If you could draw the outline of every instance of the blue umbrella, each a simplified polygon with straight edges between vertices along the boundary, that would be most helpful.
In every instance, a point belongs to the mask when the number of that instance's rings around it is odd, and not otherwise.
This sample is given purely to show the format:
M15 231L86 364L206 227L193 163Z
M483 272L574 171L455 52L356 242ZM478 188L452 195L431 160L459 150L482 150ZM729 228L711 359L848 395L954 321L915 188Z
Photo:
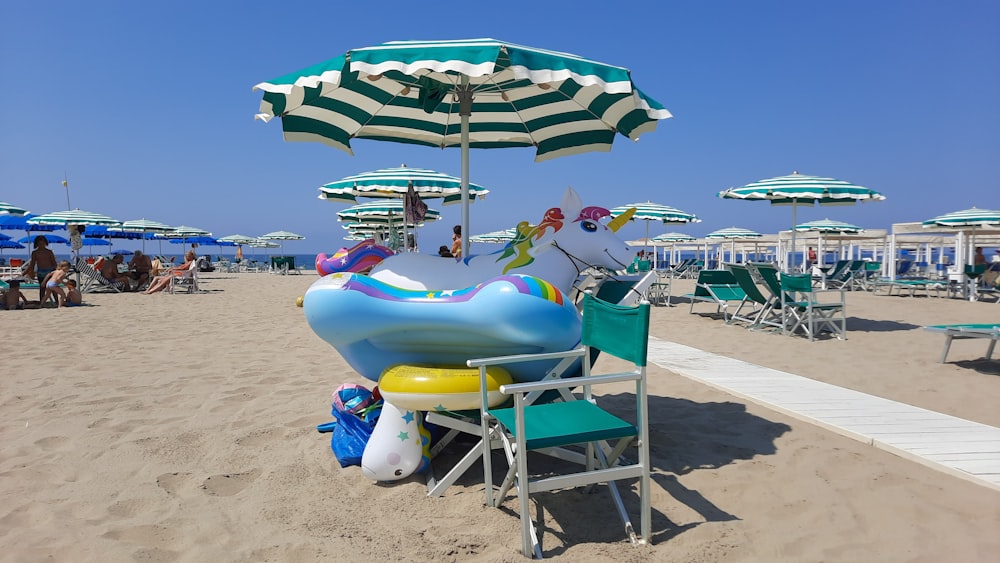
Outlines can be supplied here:
M7 241L11 240L11 237L2 233L0 233L0 241Z
M64 237L58 235L47 234L45 237L49 244L68 244L69 240ZM24 236L16 241L23 244L31 244L35 237L31 236Z

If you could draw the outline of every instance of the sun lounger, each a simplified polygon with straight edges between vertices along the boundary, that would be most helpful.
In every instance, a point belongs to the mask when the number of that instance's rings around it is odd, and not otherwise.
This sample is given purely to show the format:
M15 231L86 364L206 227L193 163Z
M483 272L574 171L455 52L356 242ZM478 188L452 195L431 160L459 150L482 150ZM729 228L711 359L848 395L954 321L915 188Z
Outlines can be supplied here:
M735 316L739 314L744 303L748 302L746 294L740 286L732 272L725 270L700 270L694 292L682 296L690 300L689 313L693 314L693 308L696 303L709 303L716 306L716 314L720 314L727 323ZM732 303L738 303L736 310L731 314L727 311Z
M972 339L977 338L990 340L984 359L991 359L997 342L1000 338L1000 324L992 323L983 323L981 324L950 324L926 326L925 330L944 333L946 339L943 351L939 361L945 363L953 339Z

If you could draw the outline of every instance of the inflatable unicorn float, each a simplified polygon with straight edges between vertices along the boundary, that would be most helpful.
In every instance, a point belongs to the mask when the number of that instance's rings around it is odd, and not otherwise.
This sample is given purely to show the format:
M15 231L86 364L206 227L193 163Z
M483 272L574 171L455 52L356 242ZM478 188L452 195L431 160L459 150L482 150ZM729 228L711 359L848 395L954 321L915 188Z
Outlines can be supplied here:
M602 207L584 207L576 191L566 190L559 207L549 208L537 225L520 222L515 239L497 252L457 259L410 253L389 256L373 267L368 275L350 272L335 272L314 282L304 295L303 306L307 322L318 336L333 346L359 374L378 383L384 397L402 413L389 418L413 422L408 410L478 408L479 376L463 366L468 358L562 351L578 345L581 332L581 316L567 295L581 270L593 265L615 270L625 269L634 252L613 233L630 217L623 215L605 225L599 221L611 213ZM361 462L367 476L407 477L385 466L385 460L400 458L388 443L372 439L367 446L374 451L371 463ZM499 369L491 385L538 380L554 363L529 362L512 366L507 373ZM400 366L418 366L417 370L395 369ZM376 434L393 436L392 430Z

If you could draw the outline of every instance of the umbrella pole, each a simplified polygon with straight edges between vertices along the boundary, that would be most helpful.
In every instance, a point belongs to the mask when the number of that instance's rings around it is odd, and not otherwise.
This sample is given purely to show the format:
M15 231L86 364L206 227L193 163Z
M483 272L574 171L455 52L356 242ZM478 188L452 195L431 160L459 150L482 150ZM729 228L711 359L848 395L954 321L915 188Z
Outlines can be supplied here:
M792 199L792 228L790 245L791 247L791 267L787 270L794 273L796 265L795 243L796 233L795 224L796 226L796 217L797 205L796 200Z
M462 227L461 250L463 259L468 256L469 242L469 146L470 142L469 135L469 121L471 114L473 94L469 84L469 77L463 74L461 78L461 86L458 90L459 106L459 111L461 122L461 179Z

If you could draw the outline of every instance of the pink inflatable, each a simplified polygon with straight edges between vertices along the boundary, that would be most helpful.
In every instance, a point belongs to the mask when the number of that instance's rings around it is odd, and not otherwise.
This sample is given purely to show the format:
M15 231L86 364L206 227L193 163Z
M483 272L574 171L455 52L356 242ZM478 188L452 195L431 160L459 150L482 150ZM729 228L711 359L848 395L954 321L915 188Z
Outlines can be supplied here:
M366 272L387 257L393 255L393 251L387 247L379 245L372 239L367 239L350 248L342 248L329 258L324 252L317 255L315 263L318 273L322 276L333 273L344 272L361 273Z

